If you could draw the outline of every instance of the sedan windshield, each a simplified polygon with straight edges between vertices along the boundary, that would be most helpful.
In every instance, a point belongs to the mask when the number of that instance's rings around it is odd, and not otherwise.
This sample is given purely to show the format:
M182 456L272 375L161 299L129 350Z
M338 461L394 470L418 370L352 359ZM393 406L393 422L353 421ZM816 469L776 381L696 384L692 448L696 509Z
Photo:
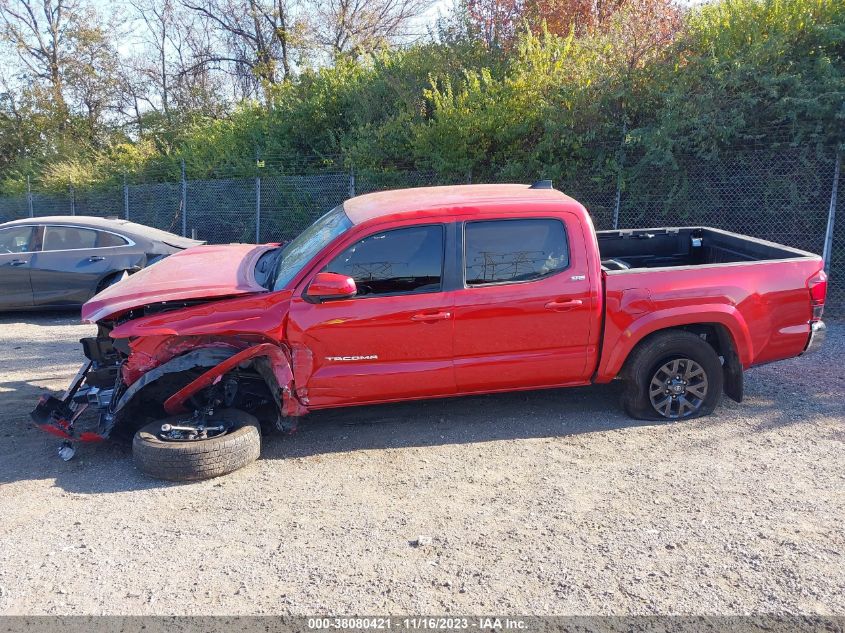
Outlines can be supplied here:
M352 227L352 222L347 217L341 205L330 211L320 218L293 240L284 247L276 263L273 278L273 290L283 289L321 250L339 236Z

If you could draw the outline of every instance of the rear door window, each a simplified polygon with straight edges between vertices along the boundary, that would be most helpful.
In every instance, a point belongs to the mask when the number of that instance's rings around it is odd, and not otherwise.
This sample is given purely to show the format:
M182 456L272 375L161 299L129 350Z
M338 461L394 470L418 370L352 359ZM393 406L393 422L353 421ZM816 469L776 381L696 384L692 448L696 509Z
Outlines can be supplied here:
M45 232L43 247L43 251L77 250L94 248L97 240L97 231L89 229L84 229L75 227L57 226L47 226Z
M564 224L559 219L509 219L471 222L465 224L464 272L466 286L474 286L531 281L562 271L569 266L569 248Z
M441 291L441 286L444 250L444 229L442 225L427 225L397 229L376 233L361 240L348 248L331 262L324 270L352 277L356 282L359 297L404 294Z

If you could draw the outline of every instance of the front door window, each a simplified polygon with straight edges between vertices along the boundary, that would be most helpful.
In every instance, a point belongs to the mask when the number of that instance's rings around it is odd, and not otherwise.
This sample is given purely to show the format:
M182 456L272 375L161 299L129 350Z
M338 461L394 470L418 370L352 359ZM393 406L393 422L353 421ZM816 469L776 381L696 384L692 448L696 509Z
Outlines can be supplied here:
M21 226L0 230L0 254L17 253L31 252L31 245L33 233L33 227L27 226Z
M348 248L324 268L324 272L333 272L351 277L355 280L359 297L367 297L441 291L441 286L444 246L444 229L440 224L397 229L376 233L361 240Z

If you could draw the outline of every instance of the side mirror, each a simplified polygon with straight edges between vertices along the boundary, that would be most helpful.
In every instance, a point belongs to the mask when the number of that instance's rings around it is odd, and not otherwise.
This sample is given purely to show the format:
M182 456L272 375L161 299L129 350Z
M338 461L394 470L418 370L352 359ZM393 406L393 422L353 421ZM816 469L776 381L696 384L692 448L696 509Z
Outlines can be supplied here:
M318 302L350 298L355 296L357 292L356 284L352 278L344 275L328 272L321 272L316 275L306 290L305 296L310 300L314 302Z

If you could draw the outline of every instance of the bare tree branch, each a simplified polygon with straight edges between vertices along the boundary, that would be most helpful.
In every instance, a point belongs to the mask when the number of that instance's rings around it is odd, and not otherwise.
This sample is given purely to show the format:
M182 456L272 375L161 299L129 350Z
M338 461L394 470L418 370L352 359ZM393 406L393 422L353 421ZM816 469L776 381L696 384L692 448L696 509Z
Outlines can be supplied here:
M273 85L290 77L292 73L292 63L291 56L297 44L297 26L292 27L292 10L290 4L293 0L203 0L181 0L183 6L203 17L218 36L216 48L196 58L194 66L198 63L231 63L235 70L246 70L247 74L241 75L241 79L264 93L267 100Z
M316 6L318 17L316 30L318 42L334 56L345 54L357 55L370 52L397 40L408 37L411 33L411 27L413 20L425 12L432 4L431 0L325 0Z

